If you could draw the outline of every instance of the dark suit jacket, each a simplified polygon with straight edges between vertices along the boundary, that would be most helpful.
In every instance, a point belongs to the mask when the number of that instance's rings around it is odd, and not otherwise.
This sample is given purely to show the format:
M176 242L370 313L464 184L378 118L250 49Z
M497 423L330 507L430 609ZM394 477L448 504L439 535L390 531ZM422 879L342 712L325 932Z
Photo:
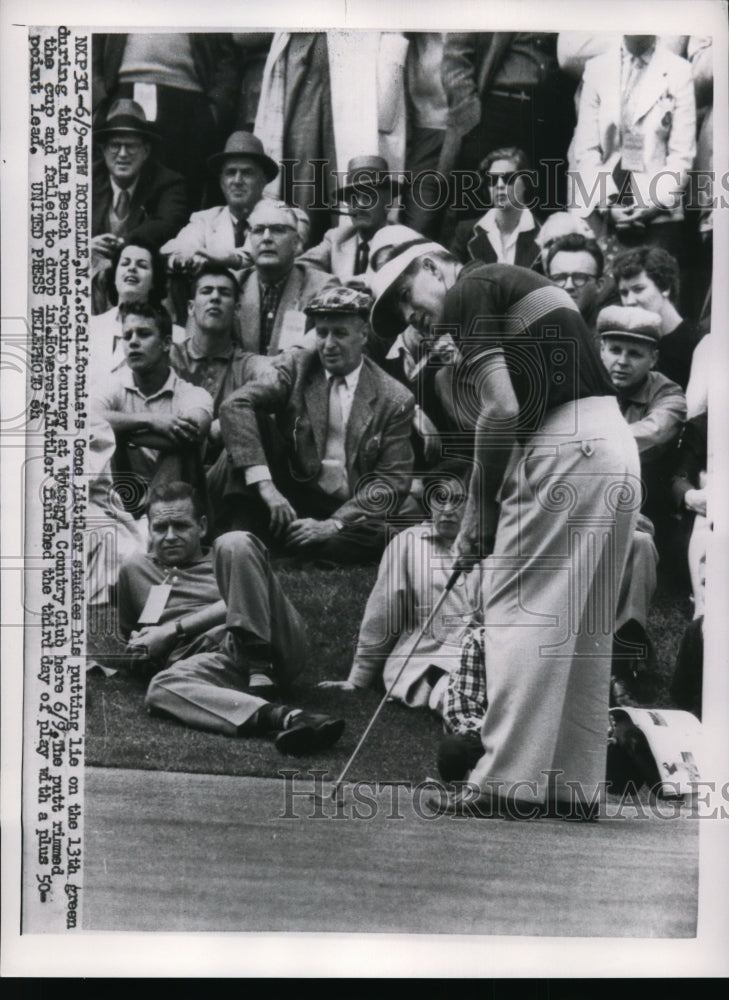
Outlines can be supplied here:
M485 230L474 224L473 220L468 220L457 224L451 248L451 252L460 262L465 264L472 260L479 260L489 264L498 262L497 254ZM538 229L528 232L520 232L517 238L514 264L531 269L539 258L540 249L535 239Z
M202 88L209 102L214 108L219 129L225 135L233 122L237 107L241 73L240 56L229 35L217 33L191 33L190 38L195 69ZM113 95L117 86L119 69L121 65L127 38L126 34L102 34L93 36L92 60L94 75L94 108L106 97Z
M255 381L242 386L225 400L220 409L221 430L234 470L268 464L256 418L258 413L274 413L278 431L283 441L290 474L293 479L314 489L325 451L329 392L326 374L316 351L293 350L277 361L278 381ZM347 474L352 497L344 502L334 515L346 523L383 517L397 509L408 493L411 482L413 455L410 439L415 397L368 358L364 359L346 431ZM389 495L389 504L381 502ZM367 496L374 498L368 506Z
M132 198L127 226L127 237L145 238L157 248L177 234L189 217L185 180L182 176L162 166L150 157L144 164ZM113 201L111 182L105 165L102 160L93 167L92 236L100 235L109 231L107 217Z

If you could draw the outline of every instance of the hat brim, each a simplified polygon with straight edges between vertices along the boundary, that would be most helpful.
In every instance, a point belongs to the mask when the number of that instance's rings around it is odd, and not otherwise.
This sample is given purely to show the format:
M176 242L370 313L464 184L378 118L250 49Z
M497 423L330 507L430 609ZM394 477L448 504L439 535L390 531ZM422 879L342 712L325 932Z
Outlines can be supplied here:
M410 265L415 260L433 253L444 253L446 248L436 242L423 242L411 246L392 258L378 271L373 273L370 284L376 296L370 316L370 324L374 333L380 338L388 340L393 339L407 327L408 323L398 312L391 298L393 286Z
M609 337L624 339L634 340L649 344L657 348L659 343L660 338L652 335L636 332L610 329L599 331L600 338Z
M154 127L150 125L145 126L104 126L101 128L92 130L92 135L94 140L103 140L113 135L137 135L147 141L158 141L160 137L158 133Z
M279 168L273 159L264 154L241 151L239 152L223 152L215 154L208 158L207 163L208 168L213 174L217 176L224 163L229 159L245 157L257 162L261 165L267 183L273 181L279 175Z

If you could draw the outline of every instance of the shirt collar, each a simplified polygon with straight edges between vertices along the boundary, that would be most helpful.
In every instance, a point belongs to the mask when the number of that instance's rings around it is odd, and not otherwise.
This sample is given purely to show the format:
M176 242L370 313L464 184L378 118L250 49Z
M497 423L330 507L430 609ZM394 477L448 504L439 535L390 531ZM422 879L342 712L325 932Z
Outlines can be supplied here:
M397 360L401 352L411 359L412 365L409 371L405 365L406 374L409 380L413 381L420 372L426 365L428 361L428 356L424 353L418 360L407 346L404 340L403 334L399 334L393 344L386 356L386 360Z
M292 271L289 271L280 281L274 284L269 284L264 281L259 272L258 277L258 281L261 292L263 292L267 289L271 289L279 293L281 292L289 277Z
M520 213L517 225L510 235L512 239L518 234L522 232L529 232L534 230L536 226L532 213L528 208L524 208ZM489 235L497 234L501 240L501 232L498 228L496 221L497 214L495 209L492 208L476 223L474 228L478 227L483 229Z
M357 368L345 376L342 376L346 386L349 391L354 391L357 387L360 375L364 363L362 359ZM330 384L333 379L339 377L331 373L327 372L327 382Z
M394 360L398 358L401 350L412 356L411 353L405 344L402 333L399 333L392 345L386 356L386 360Z
M229 206L226 206L226 209L230 218L234 230L238 222L242 221L244 228L246 232L249 227L247 218L243 220L238 220L231 210Z
M455 538L451 543L437 534L434 523L429 520L422 523L423 530L420 538L430 541L433 545L438 547L447 552L455 552Z
M137 386L134 381L134 372L127 366L119 371L119 376L125 388L135 392L139 395L148 400L167 394L174 394L179 378L171 367L169 370L168 377L163 385L155 392L148 396L144 396Z
M132 199L139 180L139 174L135 179L131 185L124 189L121 188L109 174L110 183L111 183L113 197L112 201L112 205L116 204L117 198L119 194L122 190L126 190L129 194L130 200Z
M622 52L624 57L628 62L632 62L636 67L643 68L647 67L651 60L655 52L657 40L654 39L654 41L649 49L640 55L633 55L626 49L624 41L622 44Z
M646 403L650 401L650 390L652 378L651 377L653 373L649 371L642 383L633 389L627 394L618 396L626 403Z

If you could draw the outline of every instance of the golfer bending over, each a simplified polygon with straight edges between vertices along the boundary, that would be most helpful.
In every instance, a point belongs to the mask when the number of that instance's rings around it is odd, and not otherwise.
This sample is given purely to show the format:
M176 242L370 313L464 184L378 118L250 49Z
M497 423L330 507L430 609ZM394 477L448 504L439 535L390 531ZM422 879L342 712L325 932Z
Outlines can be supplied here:
M152 490L148 504L150 550L128 558L120 570L119 593L120 626L132 656L149 661L159 670L152 679L145 698L148 710L175 717L189 726L232 736L271 736L282 753L297 754L321 750L337 742L345 722L266 701L301 670L305 636L301 619L282 591L263 544L247 532L231 532L217 538L211 551L201 547L207 526L200 499L190 485L175 481Z
M353 663L347 681L321 681L320 687L352 691L369 687L381 677L387 690L393 685L390 697L412 707L429 707L440 715L449 674L459 665L462 638L479 607L478 570L460 577L449 592L430 628L423 634L423 627L442 594L456 563L455 542L459 532L466 499L466 489L459 475L438 473L425 481L424 500L431 512L431 519L402 531L391 540L381 560L378 576L365 610Z
M461 357L455 379L457 402L477 412L473 472L457 548L466 555L483 545L484 648L488 703L480 732L484 752L470 775L485 800L502 799L571 809L575 800L591 801L606 773L605 721L608 711L614 617L621 576L640 505L640 469L636 446L581 314L568 293L533 272L512 265L472 263L463 268L436 244L407 246L376 274L378 295L372 313L373 332L385 337L409 323L426 330L435 325L458 340ZM456 793L450 807L459 808L463 797Z

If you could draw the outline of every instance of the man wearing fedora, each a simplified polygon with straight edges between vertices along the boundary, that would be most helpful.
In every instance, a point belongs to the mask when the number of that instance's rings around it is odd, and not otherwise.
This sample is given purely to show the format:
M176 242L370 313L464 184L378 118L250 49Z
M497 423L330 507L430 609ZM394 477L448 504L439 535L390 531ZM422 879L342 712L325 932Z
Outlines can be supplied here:
M388 214L399 191L399 181L390 173L387 161L379 155L366 155L352 158L348 165L346 183L337 189L337 201L348 203L350 224L329 229L324 235L322 242L306 251L299 259L325 272L333 274L343 282L365 273L369 263L371 239L388 223Z
M94 140L99 144L102 157L94 166L93 180L92 229L92 250L95 256L109 260L117 248L131 239L144 239L157 249L178 230L187 216L187 201L184 178L158 163L153 153L153 142L157 137L156 130L148 123L142 107L134 101L122 99L112 104L106 117L93 131Z
M154 123L161 140L159 156L164 165L182 174L185 178L190 208L202 207L206 159L221 147L224 138L232 128L239 98L242 66L240 56L230 34L207 32L185 33L138 32L128 34L94 34L92 55L94 116L108 104L121 98L133 99L143 107L148 121Z
M208 158L209 171L216 177L226 204L193 213L185 226L162 247L162 252L167 255L170 268L194 274L206 263L212 262L237 272L250 263L250 258L244 247L248 234L248 216L262 196L265 185L278 176L278 166L264 151L260 140L250 132L236 131L229 136L223 151Z

